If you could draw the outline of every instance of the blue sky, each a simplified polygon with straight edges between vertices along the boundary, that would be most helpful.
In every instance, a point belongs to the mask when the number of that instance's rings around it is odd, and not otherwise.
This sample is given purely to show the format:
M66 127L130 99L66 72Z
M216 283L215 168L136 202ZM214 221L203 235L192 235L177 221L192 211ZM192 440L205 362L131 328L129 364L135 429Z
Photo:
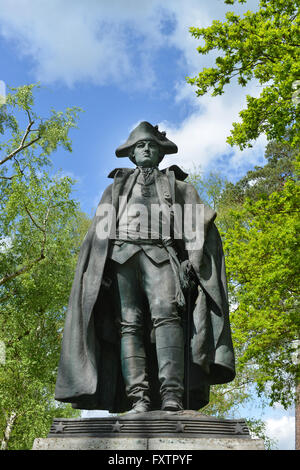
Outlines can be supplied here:
M257 142L252 150L243 152L226 144L226 137L230 134L231 123L239 118L238 114L245 102L246 92L258 94L258 84L252 84L244 90L235 85L229 87L222 97L213 98L209 96L197 98L194 87L186 83L186 76L194 76L205 66L212 65L212 58L200 56L196 49L199 43L187 31L191 25L204 26L209 25L213 19L223 20L226 8L221 0L209 2L194 0L151 1L93 0L53 0L49 2L42 0L0 0L0 33L1 79L10 87L39 81L43 87L38 93L38 108L41 116L47 116L50 108L61 109L72 106L79 106L85 111L80 115L79 129L72 132L73 152L71 156L58 152L54 158L55 168L62 168L65 173L73 176L77 181L76 194L84 211L92 213L107 183L107 174L116 166L131 166L129 160L115 158L115 148L126 140L129 132L139 121L146 120L158 125L179 147L178 155L167 157L162 163L162 167L175 163L187 169L200 166L204 172L217 171L232 180L236 180L255 164L263 163L265 141L263 137ZM257 4L251 0L250 5Z
M186 76L194 76L204 67L213 65L213 55L201 57L196 49L199 44L189 33L189 26L209 26L213 20L223 20L227 9L242 12L255 9L258 1L250 0L246 6L225 6L222 0L167 0L163 2L156 0L0 0L0 79L8 86L18 86L39 81L42 86L37 95L37 108L40 116L48 117L51 106L59 111L72 106L80 106L84 111L80 116L78 129L72 131L73 151L70 155L60 150L53 156L54 170L60 169L77 180L74 196L79 200L82 210L92 215L108 182L107 175L114 167L133 166L128 159L115 157L115 149L127 139L129 133L140 121L147 120L167 132L167 136L177 144L179 153L164 159L160 168L176 163L186 170L201 166L202 172L217 171L232 181L236 181L255 165L263 165L266 140L262 135L251 150L241 151L226 144L226 137L230 134L231 124L239 119L238 113L244 107L246 94L259 95L258 83L251 83L242 90L234 83L226 88L226 93L219 97L196 97L195 88L186 83Z

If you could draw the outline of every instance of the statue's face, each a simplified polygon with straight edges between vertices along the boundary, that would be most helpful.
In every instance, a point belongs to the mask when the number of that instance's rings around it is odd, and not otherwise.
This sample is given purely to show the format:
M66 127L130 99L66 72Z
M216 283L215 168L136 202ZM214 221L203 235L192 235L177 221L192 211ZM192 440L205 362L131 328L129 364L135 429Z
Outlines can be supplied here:
M152 167L157 166L160 159L160 152L159 145L155 141L151 140L143 140L136 143L133 154L137 166L146 167Z

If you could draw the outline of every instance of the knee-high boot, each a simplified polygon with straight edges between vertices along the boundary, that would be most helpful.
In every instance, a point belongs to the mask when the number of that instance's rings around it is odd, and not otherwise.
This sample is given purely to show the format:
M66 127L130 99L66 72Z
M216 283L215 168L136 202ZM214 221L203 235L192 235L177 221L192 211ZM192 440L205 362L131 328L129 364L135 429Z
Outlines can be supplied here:
M183 331L180 325L181 324L171 323L160 326L156 328L156 347L158 362L160 386L160 393L162 400L162 409L168 410L178 410L182 409L182 401L184 389L183 383L184 379L184 344Z
M125 382L127 396L132 402L134 412L144 412L149 410L150 405L149 390L149 386L146 369L146 359L145 352L142 341L138 335L124 335L121 339L121 361L123 377Z

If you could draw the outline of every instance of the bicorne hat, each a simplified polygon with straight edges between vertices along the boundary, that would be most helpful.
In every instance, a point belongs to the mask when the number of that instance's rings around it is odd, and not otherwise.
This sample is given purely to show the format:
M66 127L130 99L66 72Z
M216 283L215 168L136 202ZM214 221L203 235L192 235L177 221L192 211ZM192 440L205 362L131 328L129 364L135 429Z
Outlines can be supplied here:
M117 157L125 157L129 155L130 149L133 146L139 141L144 140L152 140L156 142L161 147L164 154L170 154L177 153L178 149L176 145L166 137L166 133L158 130L158 126L152 126L149 122L143 121L131 132L126 142L122 145L117 148L115 152Z

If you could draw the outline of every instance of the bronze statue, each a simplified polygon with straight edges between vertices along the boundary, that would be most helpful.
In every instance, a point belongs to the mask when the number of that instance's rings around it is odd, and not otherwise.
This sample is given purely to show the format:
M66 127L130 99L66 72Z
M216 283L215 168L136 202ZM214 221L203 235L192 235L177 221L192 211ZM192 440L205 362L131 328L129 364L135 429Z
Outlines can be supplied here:
M230 331L225 268L221 239L214 223L216 215L212 209L202 204L194 187L185 181L188 175L175 165L162 170L157 168L165 155L177 153L177 146L153 125L142 121L131 133L126 143L116 150L116 157L129 157L137 168L118 168L109 173L114 182L105 190L89 230L82 244L67 312L55 396L58 401L71 402L74 408L89 409L106 409L112 412L122 412L131 409L135 412L145 412L155 409L178 411L184 408L197 410L209 402L209 385L230 382L235 376L234 356Z

